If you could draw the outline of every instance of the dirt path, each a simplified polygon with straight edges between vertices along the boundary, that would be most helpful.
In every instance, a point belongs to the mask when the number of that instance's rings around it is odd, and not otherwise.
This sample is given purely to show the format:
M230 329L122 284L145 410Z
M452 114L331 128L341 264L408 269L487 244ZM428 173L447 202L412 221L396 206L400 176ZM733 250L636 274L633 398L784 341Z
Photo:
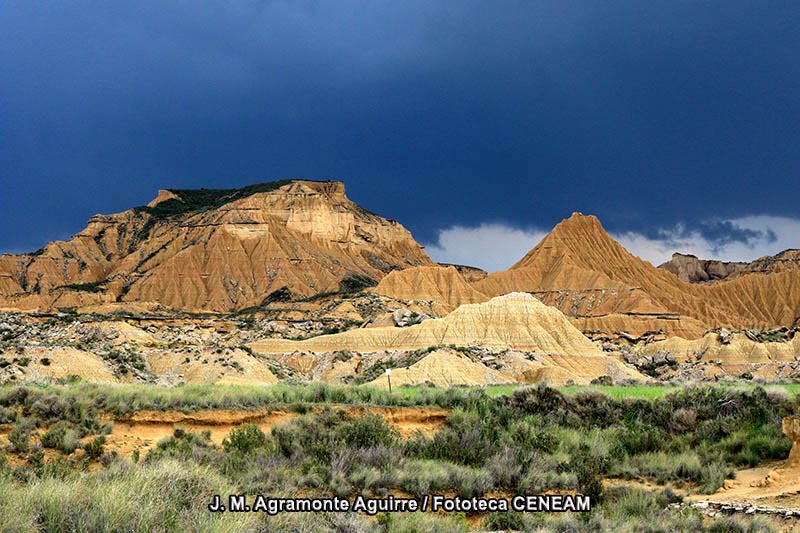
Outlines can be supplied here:
M734 480L726 480L724 487L711 495L693 495L686 499L691 502L706 501L776 507L790 509L800 509L800 472L792 470L783 470L784 462L775 462L762 465L755 468L739 470Z
M143 454L148 450L156 446L161 439L171 436L177 427L189 432L210 431L212 443L220 444L233 428L248 423L255 424L267 433L274 426L283 424L301 415L294 412L262 409L258 410L203 410L190 413L184 413L177 411L140 411L129 415L104 417L104 421L112 421L113 429L107 440L107 447L124 456L130 456L136 448ZM379 414L398 429L404 439L419 431L427 435L433 434L445 421L449 413L446 409L426 407L378 407L366 406L334 405L329 407L344 410L354 416L362 416L368 413ZM316 405L310 409L317 412L324 408Z

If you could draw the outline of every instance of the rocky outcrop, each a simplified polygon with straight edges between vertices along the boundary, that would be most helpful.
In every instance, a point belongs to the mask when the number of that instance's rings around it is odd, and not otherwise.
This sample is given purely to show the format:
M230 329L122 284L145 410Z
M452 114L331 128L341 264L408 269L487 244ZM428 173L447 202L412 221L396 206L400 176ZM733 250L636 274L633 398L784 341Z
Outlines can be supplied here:
M792 447L789 456L785 465L785 468L790 469L800 469L800 417L793 416L783 418L782 423L782 428L783 432L792 442Z
M346 197L343 183L293 180L256 185L238 190L163 190L151 204L114 215L92 217L86 229L67 242L53 242L34 254L0 257L0 308L39 310L125 302L156 302L165 307L190 311L232 311L260 305L271 298L301 297L330 292L355 292L376 283L391 270L434 264L402 225L365 211Z
M774 256L766 256L755 260L748 265L744 273L774 273L795 270L800 270L800 249L788 249Z
M795 270L800 270L800 250L794 249L788 249L774 256L766 256L755 260L749 263L743 262L726 262L715 260L703 260L691 255L675 253L670 261L662 264L659 268L669 271L677 275L681 280L693 283L731 279L742 275L754 273L770 274Z
M745 271L747 268L748 264L743 262L726 262L715 260L702 260L693 255L677 253L677 251L668 262L662 264L657 267L673 273L680 279L687 282L692 283L704 282L725 279Z
M446 268L451 267L455 268L457 271L466 281L471 283L483 279L489 275L485 270L475 267L463 265L444 263L438 263L438 265Z

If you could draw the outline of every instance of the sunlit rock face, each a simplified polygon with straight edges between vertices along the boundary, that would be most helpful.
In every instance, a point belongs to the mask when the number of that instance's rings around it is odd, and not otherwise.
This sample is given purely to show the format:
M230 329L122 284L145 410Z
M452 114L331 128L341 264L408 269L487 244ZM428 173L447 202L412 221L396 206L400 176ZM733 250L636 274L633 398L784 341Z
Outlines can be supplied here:
M300 297L341 290L341 284L372 286L393 270L434 264L404 226L364 210L346 197L343 183L288 180L233 190L164 190L148 205L117 214L93 216L85 230L65 242L53 242L33 254L7 255L0 258L0 308L39 310L114 303L153 302L165 307L189 311L232 311L260 304L279 289Z

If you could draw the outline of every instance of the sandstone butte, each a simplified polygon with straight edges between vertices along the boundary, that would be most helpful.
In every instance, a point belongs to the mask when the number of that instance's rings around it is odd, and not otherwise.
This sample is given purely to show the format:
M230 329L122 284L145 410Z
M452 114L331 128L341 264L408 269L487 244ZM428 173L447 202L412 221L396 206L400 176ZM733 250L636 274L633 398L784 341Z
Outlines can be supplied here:
M624 330L639 334L647 330L663 329L669 334L689 338L698 338L708 329L718 327L749 328L794 327L800 317L800 270L788 267L786 261L776 263L779 267L756 270L721 281L703 284L692 284L681 280L674 274L632 255L606 232L596 217L577 213L556 226L542 241L508 270L491 274L472 285L481 293L492 296L514 291L528 292L568 315L581 330ZM760 264L770 263L767 257Z
M150 204L113 215L95 215L84 230L66 242L52 242L33 254L0 256L0 309L47 310L121 302L135 304L147 302L179 310L227 312L261 304L272 295L301 297L348 288L357 289L377 283L386 273L396 269L434 264L402 225L366 211L346 197L343 183L290 180L256 185L236 190L163 190Z

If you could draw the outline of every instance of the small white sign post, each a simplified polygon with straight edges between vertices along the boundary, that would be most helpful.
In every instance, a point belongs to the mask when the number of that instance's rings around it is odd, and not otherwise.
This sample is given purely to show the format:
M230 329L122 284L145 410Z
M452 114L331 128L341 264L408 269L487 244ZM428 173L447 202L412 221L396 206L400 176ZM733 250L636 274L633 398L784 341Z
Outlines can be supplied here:
M385 370L385 374L387 378L388 382L389 390L390 395L391 393L391 368L386 368Z

